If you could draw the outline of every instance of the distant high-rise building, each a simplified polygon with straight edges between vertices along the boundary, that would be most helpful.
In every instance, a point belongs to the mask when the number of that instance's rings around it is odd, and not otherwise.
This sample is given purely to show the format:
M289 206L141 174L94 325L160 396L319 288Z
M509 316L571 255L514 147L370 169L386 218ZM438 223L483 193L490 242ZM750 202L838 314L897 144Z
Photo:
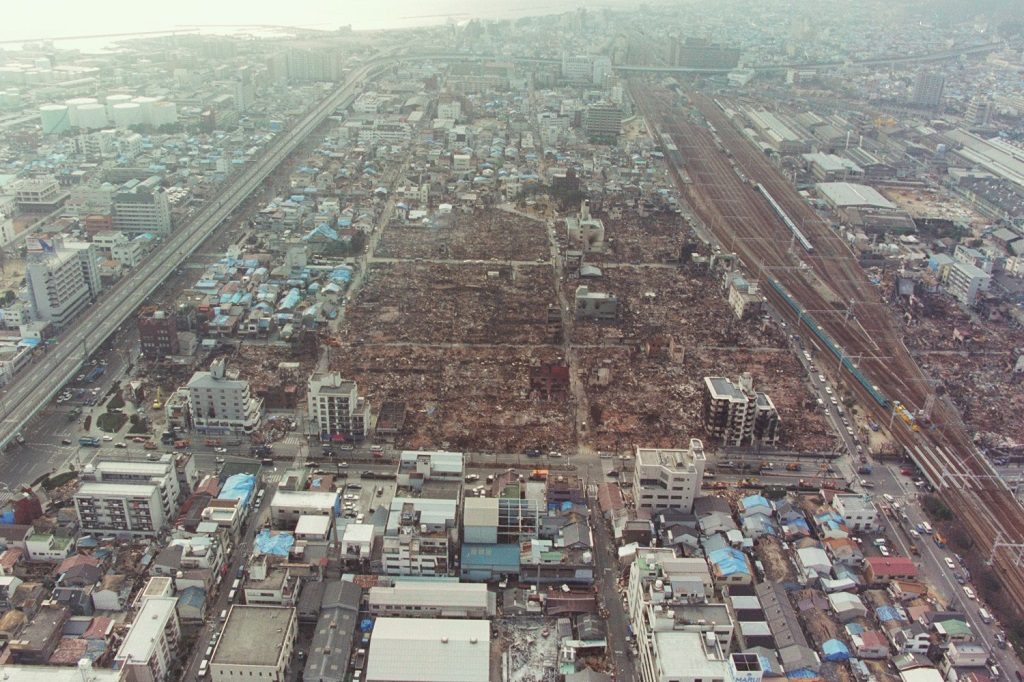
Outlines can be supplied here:
M608 103L599 103L588 106L585 110L583 117L583 126L585 134L590 141L595 142L614 144L620 135L623 116L621 107Z
M672 65L687 68L696 68L730 70L738 66L741 53L741 49L724 47L712 44L705 39L687 38L682 44L672 43L669 56Z
M49 322L58 327L64 326L93 302L99 294L101 287L96 251L92 243L70 242L66 244L58 238L50 242L39 240L32 242L29 249L26 277L33 314L37 319Z
M179 342L177 334L177 318L173 310L167 311L150 307L142 310L137 319L141 351L144 356L150 359L161 359L169 355L176 355L179 351Z
M594 71L594 58L588 55L571 55L565 52L562 57L562 77L569 81L576 82L592 82Z
M968 125L975 126L987 126L990 121L993 109L993 102L989 99L982 97L973 97L969 103L966 112L965 118Z
M754 391L751 375L744 373L736 384L724 377L705 377L705 387L703 401L703 419L705 432L725 444L735 446L750 444L776 445L779 437L779 415L772 401L766 394Z
M937 108L942 102L945 80L945 76L935 72L923 71L918 74L913 87L911 98L911 104L918 107L927 108Z
M158 176L153 176L143 181L132 180L127 183L112 197L113 211L113 228L130 236L144 234L165 235L170 233L172 224L170 204L165 191Z
M286 53L286 67L289 80L299 82L332 82L341 80L343 76L343 61L340 53L326 49L292 49Z

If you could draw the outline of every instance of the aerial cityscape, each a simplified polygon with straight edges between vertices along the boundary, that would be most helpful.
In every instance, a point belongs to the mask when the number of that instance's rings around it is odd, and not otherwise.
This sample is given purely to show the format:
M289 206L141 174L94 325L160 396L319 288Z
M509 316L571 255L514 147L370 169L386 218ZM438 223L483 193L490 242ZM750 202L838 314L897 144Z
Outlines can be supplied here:
M1024 9L1014 0L814 0L492 3L440 0L250 8L233 0L132 15L123 1L72 4L30 7L0 28L0 674L3 682L723 682L1024 682Z

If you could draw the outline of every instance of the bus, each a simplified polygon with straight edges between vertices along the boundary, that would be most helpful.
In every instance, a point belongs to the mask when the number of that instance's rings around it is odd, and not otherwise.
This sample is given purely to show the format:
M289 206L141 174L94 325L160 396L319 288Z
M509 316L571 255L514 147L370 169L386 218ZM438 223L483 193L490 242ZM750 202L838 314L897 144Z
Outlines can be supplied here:
M80 446L91 447L100 447L101 443L100 439L96 437L81 437L78 442Z
M978 612L979 617L983 623L987 624L991 624L993 620L992 615L984 608L980 608Z

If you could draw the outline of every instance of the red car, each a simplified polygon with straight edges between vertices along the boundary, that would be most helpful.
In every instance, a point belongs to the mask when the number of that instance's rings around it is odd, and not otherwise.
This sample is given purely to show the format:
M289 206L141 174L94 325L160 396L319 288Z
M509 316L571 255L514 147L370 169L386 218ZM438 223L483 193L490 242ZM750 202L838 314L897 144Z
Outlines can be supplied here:
M908 467L903 467L900 469L900 473L905 476L913 476L914 473L912 469Z

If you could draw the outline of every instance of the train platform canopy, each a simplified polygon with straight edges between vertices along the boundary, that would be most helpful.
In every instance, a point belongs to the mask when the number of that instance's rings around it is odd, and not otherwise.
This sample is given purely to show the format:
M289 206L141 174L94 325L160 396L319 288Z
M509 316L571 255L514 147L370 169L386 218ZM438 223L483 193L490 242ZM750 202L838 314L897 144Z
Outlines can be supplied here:
M837 208L858 207L867 207L891 210L897 208L876 190L869 186L844 182L833 182L829 183L819 183L815 186L818 193L824 197L828 203Z

